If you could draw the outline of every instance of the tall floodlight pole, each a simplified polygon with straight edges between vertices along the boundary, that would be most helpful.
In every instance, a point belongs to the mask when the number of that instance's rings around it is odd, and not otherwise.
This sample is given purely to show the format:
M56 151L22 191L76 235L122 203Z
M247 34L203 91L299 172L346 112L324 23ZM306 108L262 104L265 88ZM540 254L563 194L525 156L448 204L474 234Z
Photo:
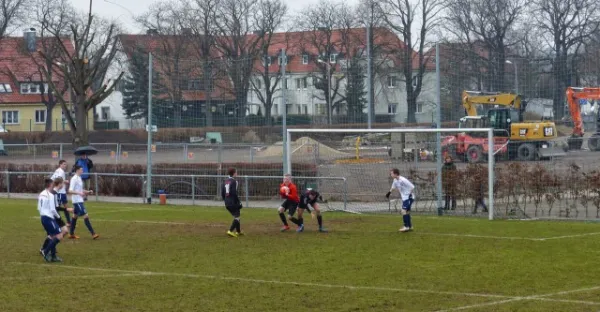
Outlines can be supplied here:
M287 83L286 80L286 73L287 59L284 47L281 51L280 59L281 58L280 64L281 70L281 99L283 113L282 126L283 148L283 174L291 174L291 169L288 165L288 148L289 142L287 142L288 138L287 127L287 115L286 92Z
M441 136L441 132L436 132L436 156L437 177L436 182L438 215L441 215L443 211L442 200L442 175L441 177L442 169L442 159ZM441 109L441 85L440 64L440 60L439 43L436 43L435 48L436 80L436 127L441 130L441 122L442 118Z
M146 192L147 204L151 204L152 198L152 135L153 131L152 112L152 84L153 64L153 60L152 55L153 54L149 53L148 58L148 84L147 123L147 171L146 188Z
M372 59L372 55L371 51L372 47L371 43L372 33L373 2L374 0L369 0L369 14L367 28L367 62L368 70L367 68L368 90L368 108L367 112L368 114L367 118L368 122L368 129L371 129L372 125L373 105L373 97L372 90L373 86Z

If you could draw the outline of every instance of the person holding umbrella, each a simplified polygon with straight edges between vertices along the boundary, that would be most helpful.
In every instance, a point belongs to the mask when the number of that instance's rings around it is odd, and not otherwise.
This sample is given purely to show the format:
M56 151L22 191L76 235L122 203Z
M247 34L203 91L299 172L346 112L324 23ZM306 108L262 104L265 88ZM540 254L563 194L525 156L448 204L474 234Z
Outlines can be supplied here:
M83 181L87 190L90 186L90 176L89 174L93 168L94 165L92 161L88 156L95 155L99 152L94 147L90 146L85 146L79 148L74 151L75 156L77 156L74 166L71 173L74 174L77 166L81 167L83 169L83 173L81 174L81 178Z

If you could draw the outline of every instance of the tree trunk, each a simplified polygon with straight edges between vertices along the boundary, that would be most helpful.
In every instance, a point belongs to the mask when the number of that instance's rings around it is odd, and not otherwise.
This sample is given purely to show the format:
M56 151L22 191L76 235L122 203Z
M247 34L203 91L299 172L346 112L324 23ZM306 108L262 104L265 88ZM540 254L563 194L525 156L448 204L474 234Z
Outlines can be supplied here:
M88 130L88 112L85 108L86 103L85 100L85 96L76 96L76 101L77 109L75 110L76 120L77 122L75 131L72 130L73 136L73 144L74 148L89 145Z
M210 65L206 61L204 68L204 72L206 99L206 107L205 111L206 125L208 127L213 127L212 100L212 81L211 76L212 70Z
M412 124L416 123L417 122L416 117L416 110L417 104L416 97L413 96L412 92L411 90L407 96L407 123Z
M554 83L553 102L554 114L555 120L561 120L564 116L565 92L566 86L565 81L569 78L564 76L568 73L566 73L566 60L563 56L559 49L557 49L555 62L553 66Z
M266 126L272 126L271 112L273 103L272 100L272 95L270 91L270 89L266 89L266 100L264 104L265 115L266 121Z
M46 117L45 127L45 131L52 131L53 121L53 110L55 106L56 105L46 105L47 110Z

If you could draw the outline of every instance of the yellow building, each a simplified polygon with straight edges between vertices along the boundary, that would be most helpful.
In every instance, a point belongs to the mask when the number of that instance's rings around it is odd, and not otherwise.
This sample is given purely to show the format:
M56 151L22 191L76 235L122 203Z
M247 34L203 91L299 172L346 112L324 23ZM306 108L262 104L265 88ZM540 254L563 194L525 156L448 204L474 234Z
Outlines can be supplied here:
M63 118L62 107L57 103L49 117L44 101L55 100L49 93L48 82L43 80L37 64L44 64L37 52L43 48L40 41L36 39L35 30L27 30L23 37L5 37L2 41L2 49L0 49L0 73L0 126L3 130L12 131L46 131L46 120L50 119L52 126L51 131L70 131L68 124ZM54 83L59 89L65 90L64 98L68 102L70 97L58 67L53 69ZM88 129L93 130L94 124L93 112L91 110L88 114ZM69 39L64 39L66 46L72 45Z

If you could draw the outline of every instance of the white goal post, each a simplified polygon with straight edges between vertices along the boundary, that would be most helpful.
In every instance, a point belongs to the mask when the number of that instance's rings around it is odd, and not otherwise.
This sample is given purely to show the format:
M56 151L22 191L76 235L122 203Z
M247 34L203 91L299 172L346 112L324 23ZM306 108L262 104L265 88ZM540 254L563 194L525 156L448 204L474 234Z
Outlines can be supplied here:
M320 129L310 128L288 128L286 133L284 155L285 167L288 172L284 172L291 174L292 167L291 146L292 133L300 133L311 134L322 133L320 134L333 133L362 134L375 133L433 133L438 134L436 147L437 151L437 155L442 155L441 146L440 142L442 134L459 133L465 132L476 133L487 133L487 137L488 151L492 151L492 156L494 153L494 134L492 128L405 128L383 129L330 129L324 128ZM487 156L488 173L488 220L494 220L494 157ZM437 192L438 206L441 201L442 197L442 192ZM441 191L441 178L437 178L437 189ZM437 157L438 170L440 170L442 161L441 157ZM344 177L349 179L361 177Z

